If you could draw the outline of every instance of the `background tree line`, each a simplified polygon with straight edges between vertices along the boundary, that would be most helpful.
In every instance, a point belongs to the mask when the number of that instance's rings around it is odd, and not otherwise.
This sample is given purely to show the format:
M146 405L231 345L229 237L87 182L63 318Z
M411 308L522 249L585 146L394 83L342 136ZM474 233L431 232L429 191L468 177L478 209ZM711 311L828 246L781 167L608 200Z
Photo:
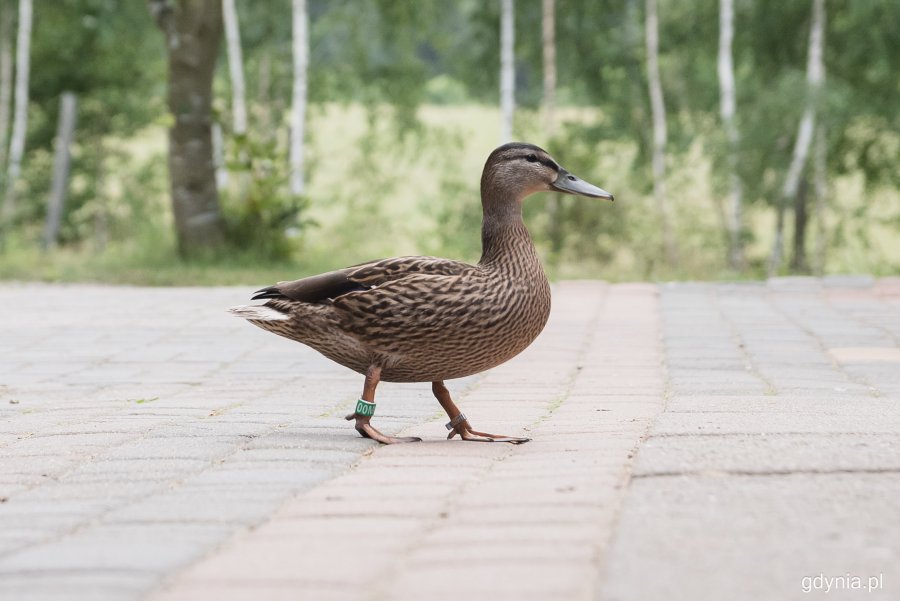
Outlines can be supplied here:
M310 266L400 252L432 252L478 259L477 169L492 146L512 137L539 143L575 172L617 193L613 209L562 196L527 203L528 222L558 275L599 275L612 278L746 276L843 270L893 271L900 260L898 191L900 7L895 0L615 0L365 0L149 0L145 3L93 0L3 0L0 4L0 156L3 260L10 266L42 244L85 259L105 255L129 256L134 264L217 257L220 263L292 261ZM159 133L169 130L166 161Z

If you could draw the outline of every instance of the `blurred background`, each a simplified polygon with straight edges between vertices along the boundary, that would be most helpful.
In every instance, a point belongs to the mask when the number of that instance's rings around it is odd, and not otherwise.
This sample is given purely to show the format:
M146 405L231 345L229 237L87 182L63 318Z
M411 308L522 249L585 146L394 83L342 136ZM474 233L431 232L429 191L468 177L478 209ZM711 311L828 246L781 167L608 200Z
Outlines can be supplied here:
M894 0L181 0L2 0L0 10L0 278L162 284L264 284L385 256L429 253L477 262L480 252L479 177L490 150L509 139L532 142L549 150L565 168L616 194L615 204L542 193L526 201L526 220L552 277L599 277L610 280L756 278L777 274L864 272L884 276L900 269L900 3Z

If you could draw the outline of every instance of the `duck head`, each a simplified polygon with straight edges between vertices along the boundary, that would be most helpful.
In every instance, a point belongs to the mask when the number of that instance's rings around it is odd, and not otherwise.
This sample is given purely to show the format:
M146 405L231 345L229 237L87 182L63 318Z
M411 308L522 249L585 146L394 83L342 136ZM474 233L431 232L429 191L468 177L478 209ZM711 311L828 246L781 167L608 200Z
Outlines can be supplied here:
M615 200L612 194L577 177L560 166L546 151L535 145L515 142L503 145L493 151L485 164L481 182L482 199L485 204L515 200L519 202L531 194L543 191L554 191L594 198Z

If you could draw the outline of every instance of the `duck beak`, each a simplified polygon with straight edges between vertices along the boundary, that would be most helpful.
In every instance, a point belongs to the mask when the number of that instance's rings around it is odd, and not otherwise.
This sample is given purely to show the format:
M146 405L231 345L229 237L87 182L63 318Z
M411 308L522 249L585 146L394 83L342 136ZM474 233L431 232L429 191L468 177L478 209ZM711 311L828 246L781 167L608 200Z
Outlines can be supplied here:
M612 201L615 199L612 194L579 178L560 168L557 179L551 184L551 188L558 191L571 194L595 198L600 198Z

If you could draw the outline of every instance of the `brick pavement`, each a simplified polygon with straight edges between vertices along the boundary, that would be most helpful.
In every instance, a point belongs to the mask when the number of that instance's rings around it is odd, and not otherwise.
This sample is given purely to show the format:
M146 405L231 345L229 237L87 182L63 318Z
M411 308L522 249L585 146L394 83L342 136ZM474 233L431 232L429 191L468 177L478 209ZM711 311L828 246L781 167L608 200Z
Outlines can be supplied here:
M799 589L801 576L884 573L885 595L900 591L900 444L900 283L894 279L777 279L765 284L614 285L569 281L556 287L552 320L537 343L519 358L483 376L452 383L452 391L477 428L505 433L528 431L535 441L521 447L443 441L445 419L425 384L380 386L378 428L425 437L424 443L375 448L342 420L359 391L361 378L291 342L267 334L221 312L244 299L244 289L162 289L24 285L0 285L0 430L0 599L444 599L629 599L810 598Z

